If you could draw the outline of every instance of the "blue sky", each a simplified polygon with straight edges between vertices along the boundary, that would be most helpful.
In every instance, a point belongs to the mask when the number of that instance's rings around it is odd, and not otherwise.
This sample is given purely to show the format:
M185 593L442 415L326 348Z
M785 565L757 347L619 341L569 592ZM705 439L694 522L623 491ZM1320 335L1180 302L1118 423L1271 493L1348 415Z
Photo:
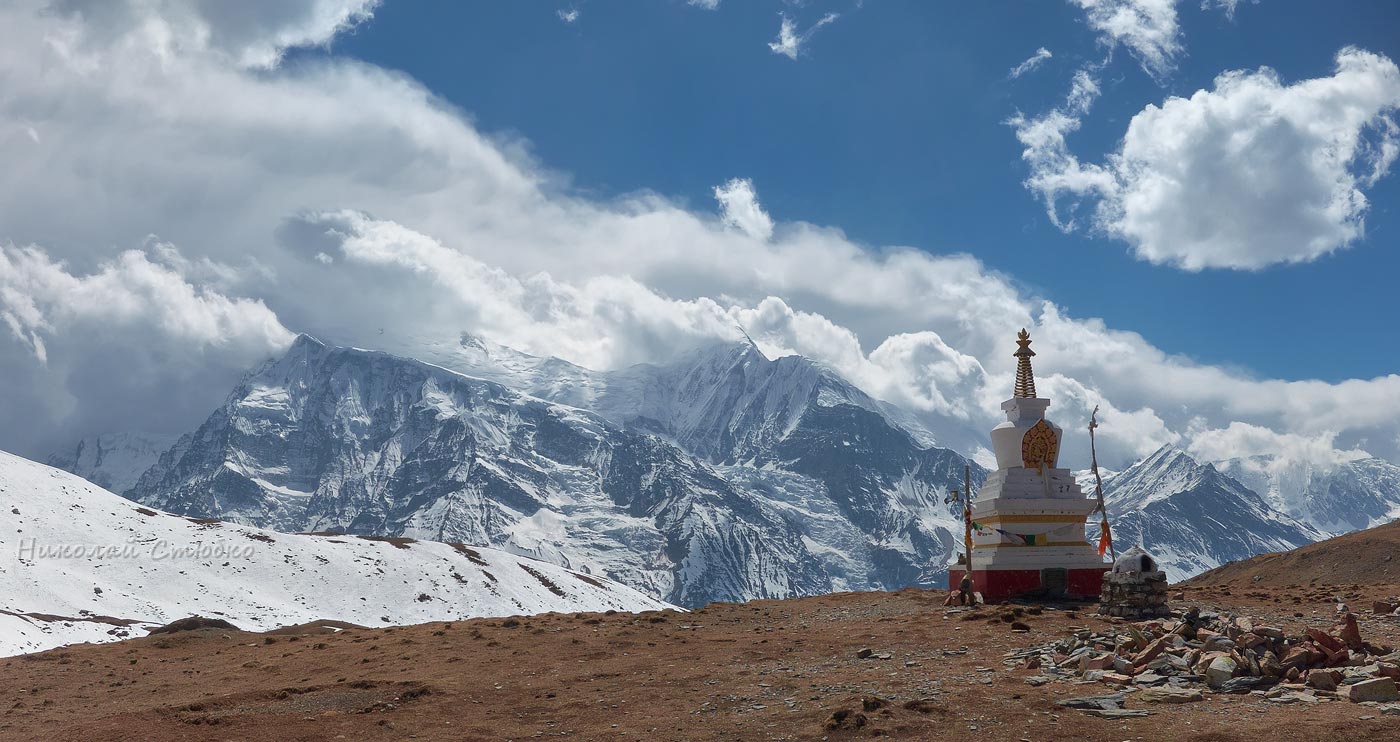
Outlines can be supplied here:
M809 2L728 0L709 12L676 0L639 3L594 1L577 3L387 3L364 25L333 43L330 52L403 71L468 113L486 131L525 139L540 163L569 177L573 188L607 198L646 188L709 209L714 185L734 176L751 178L764 207L775 218L836 226L867 246L907 245L938 252L967 251L1080 316L1104 317L1115 326L1135 329L1164 350L1269 376L1332 380L1392 373L1397 359L1382 340L1395 331L1388 297L1400 265L1397 178L1385 178L1370 190L1365 236L1351 247L1307 263L1249 271L1218 269L1189 272L1136 260L1119 239L1057 230L1023 182L1028 172L1007 117L1042 112L1063 98L1076 67L1105 57L1105 49L1077 9L1059 2ZM1287 83L1330 74L1336 52L1349 44L1400 59L1400 4L1382 2L1319 3L1266 0L1238 6L1233 17L1186 2L1178 10L1184 52L1172 73L1155 81L1120 47L1103 73L1104 94L1071 142L1079 157L1096 161L1115 146L1128 120L1146 105L1207 88L1221 71L1272 66ZM815 34L795 61L769 51L783 12L804 29L830 11L841 16ZM1054 56L1014 81L1007 72L1043 46ZM578 9L575 23L563 23L555 11Z

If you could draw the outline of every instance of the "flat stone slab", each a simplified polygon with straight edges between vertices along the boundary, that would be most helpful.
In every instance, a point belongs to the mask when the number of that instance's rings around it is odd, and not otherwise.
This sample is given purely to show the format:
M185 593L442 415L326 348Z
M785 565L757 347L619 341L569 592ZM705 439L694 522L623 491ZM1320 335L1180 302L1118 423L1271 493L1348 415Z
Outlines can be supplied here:
M1393 679L1388 677L1381 677L1352 684L1345 686L1345 695L1351 702L1392 702L1400 700L1400 690Z
M1188 688L1162 687L1151 687L1141 691L1135 696L1143 701L1161 703L1186 703L1204 701L1204 696L1201 690Z
M1119 693L1103 696L1062 699L1055 702L1061 707L1084 710L1121 710L1126 694Z
M1086 714L1102 718L1113 719L1144 717L1150 715L1151 712L1145 710L1113 709L1081 709Z

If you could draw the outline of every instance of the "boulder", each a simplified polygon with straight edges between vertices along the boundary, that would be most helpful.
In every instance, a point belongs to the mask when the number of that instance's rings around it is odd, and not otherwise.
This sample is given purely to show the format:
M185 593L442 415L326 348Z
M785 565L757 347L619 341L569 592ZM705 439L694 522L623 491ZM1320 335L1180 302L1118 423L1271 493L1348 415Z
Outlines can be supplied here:
M1355 650L1362 650L1364 646L1356 616L1352 613L1347 613L1344 617L1342 623L1334 630L1338 638L1349 648Z
M1387 677L1382 677L1356 683L1345 687L1345 695L1351 702L1377 702L1386 703L1400 700L1400 688L1398 688L1394 679Z
M1080 661L1079 668L1081 672L1086 672L1092 670L1110 670L1114 668L1115 655L1111 654L1104 654L1096 657L1087 654L1080 657Z
M1238 664L1230 656L1222 655L1216 657L1211 661L1204 674L1208 685L1213 688L1218 688L1228 681L1233 678L1238 668Z
M1400 606L1400 604L1394 603L1387 601L1375 601L1372 605L1372 610L1375 615L1388 615L1394 613Z
M1306 632L1308 637L1312 639L1317 645L1323 648L1330 654L1345 648L1344 643L1337 638L1320 629L1314 628L1309 628Z
M1309 687L1320 690L1333 691L1337 690L1337 680L1332 671L1323 669L1316 669L1308 671L1306 683Z

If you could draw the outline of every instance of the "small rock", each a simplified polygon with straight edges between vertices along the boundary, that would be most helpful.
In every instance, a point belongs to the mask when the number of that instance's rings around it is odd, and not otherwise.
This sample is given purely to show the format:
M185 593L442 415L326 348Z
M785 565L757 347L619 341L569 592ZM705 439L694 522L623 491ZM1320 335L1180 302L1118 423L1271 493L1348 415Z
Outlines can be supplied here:
M856 656L860 659L865 659L871 657L873 654L873 650L867 648L863 648L857 651Z
M1024 681L1028 684L1034 686L1039 686L1047 684L1056 680L1053 677L1045 675L1033 675L1025 678Z

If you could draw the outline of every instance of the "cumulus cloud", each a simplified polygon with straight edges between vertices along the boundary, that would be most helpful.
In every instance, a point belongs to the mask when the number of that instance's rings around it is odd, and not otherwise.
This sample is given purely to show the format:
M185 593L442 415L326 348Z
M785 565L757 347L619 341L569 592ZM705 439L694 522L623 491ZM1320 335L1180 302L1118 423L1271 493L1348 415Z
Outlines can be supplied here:
M126 250L91 275L75 275L37 246L0 248L0 316L16 338L25 342L41 362L48 360L43 336L63 332L77 324L110 330L135 327L149 329L170 340L183 343L196 350L203 346L239 345L260 352L286 347L293 336L260 300L227 297L207 285L193 285L186 274L203 273L228 278L233 269L203 259L197 264L186 260L172 245L158 243L150 253L140 250Z
M288 346L293 336L261 300L225 295L218 286L236 281L236 270L206 259L188 260L170 244L154 243L144 249L125 250L90 273L74 272L39 246L0 246L0 318L17 344L31 353L35 363L27 369L17 356L0 351L7 378L28 382L0 396L0 416L26 423L3 432L9 437L22 436L32 444L53 426L68 423L80 429L109 429L149 415L152 402L158 403L167 424L189 414L207 414L209 398L200 388L208 382L229 388L239 371ZM164 432L183 432L155 421L154 429Z
M734 178L722 185L714 187L714 194L721 207L721 219L727 224L756 239L765 241L771 238L773 231L773 222L769 215L759 205L752 183L749 179Z
M580 11L576 8L571 8L566 11L562 9L556 11L557 15L561 21L567 24L573 24L580 18Z
M1051 219L1066 230L1076 227L1073 214L1082 202L1094 202L1093 226L1105 234L1127 241L1137 256L1149 261L1194 270L1217 267L1247 269L1312 260L1347 246L1364 233L1364 217L1369 205L1364 191L1387 173L1400 149L1400 130L1394 117L1400 102L1400 71L1388 57L1348 47L1338 53L1333 75L1286 85L1272 69L1227 72L1216 78L1214 88L1149 106L1133 117L1117 151L1103 164L1082 163L1069 149L1065 138L1078 127L1081 114L1071 105L1036 118L1017 117L1012 120L1032 173L1025 184L1045 201Z
M1111 50L1119 46L1126 48L1148 74L1160 79L1175 69L1175 59L1181 52L1180 33L1176 9L1176 0L1068 0L1084 11L1088 25L1099 34L1100 43Z
M6 252L5 327L0 332L0 421L26 420L0 426L0 447L37 455L67 435L131 429L177 432L195 427L244 371L296 329L338 342L408 353L471 331L501 343L599 368L658 359L702 339L735 339L742 324L769 353L801 352L832 366L874 395L906 406L947 445L976 452L1011 389L1015 329L1030 327L1056 422L1081 432L1094 403L1103 405L1104 466L1119 467L1166 440L1237 421L1303 437L1334 430L1339 448L1365 437L1395 457L1400 375L1335 383L1257 378L1165 354L1135 333L1070 315L969 255L856 243L834 227L786 221L761 209L750 185L720 187L720 216L645 191L605 201L575 192L513 142L481 134L468 118L408 77L341 59L251 70L229 49L205 45L119 46L95 39L80 16L10 5L0 9L0 70L10 87L0 101L0 118L43 133L36 143L14 126L5 127L7 168L0 180L0 239L23 246ZM1092 104L1098 86L1088 70L1061 113L1072 120ZM1087 439L1075 434L1066 441L1065 461L1087 460ZM97 312L107 301L63 305L104 286L115 309ZM1069 129L1048 126L1043 136L1052 143ZM144 240L153 231L180 250ZM147 246L114 256L110 245ZM46 348L47 367L36 360L36 340Z
M76 28L86 42L145 48L168 60L190 52L212 51L226 55L238 65L253 68L276 67L286 49L327 44L334 36L370 18L380 0L245 0L239 3L210 0L52 0L47 9L59 14L74 16L84 22Z
M1034 54L1010 70L1009 77L1014 79L1036 69L1047 60L1053 57L1051 52L1044 47L1039 47Z
M796 22L786 14L780 14L780 28L777 38L768 44L772 52L795 60L803 48L820 28L833 22L838 19L839 13L828 13L802 33L797 30Z

